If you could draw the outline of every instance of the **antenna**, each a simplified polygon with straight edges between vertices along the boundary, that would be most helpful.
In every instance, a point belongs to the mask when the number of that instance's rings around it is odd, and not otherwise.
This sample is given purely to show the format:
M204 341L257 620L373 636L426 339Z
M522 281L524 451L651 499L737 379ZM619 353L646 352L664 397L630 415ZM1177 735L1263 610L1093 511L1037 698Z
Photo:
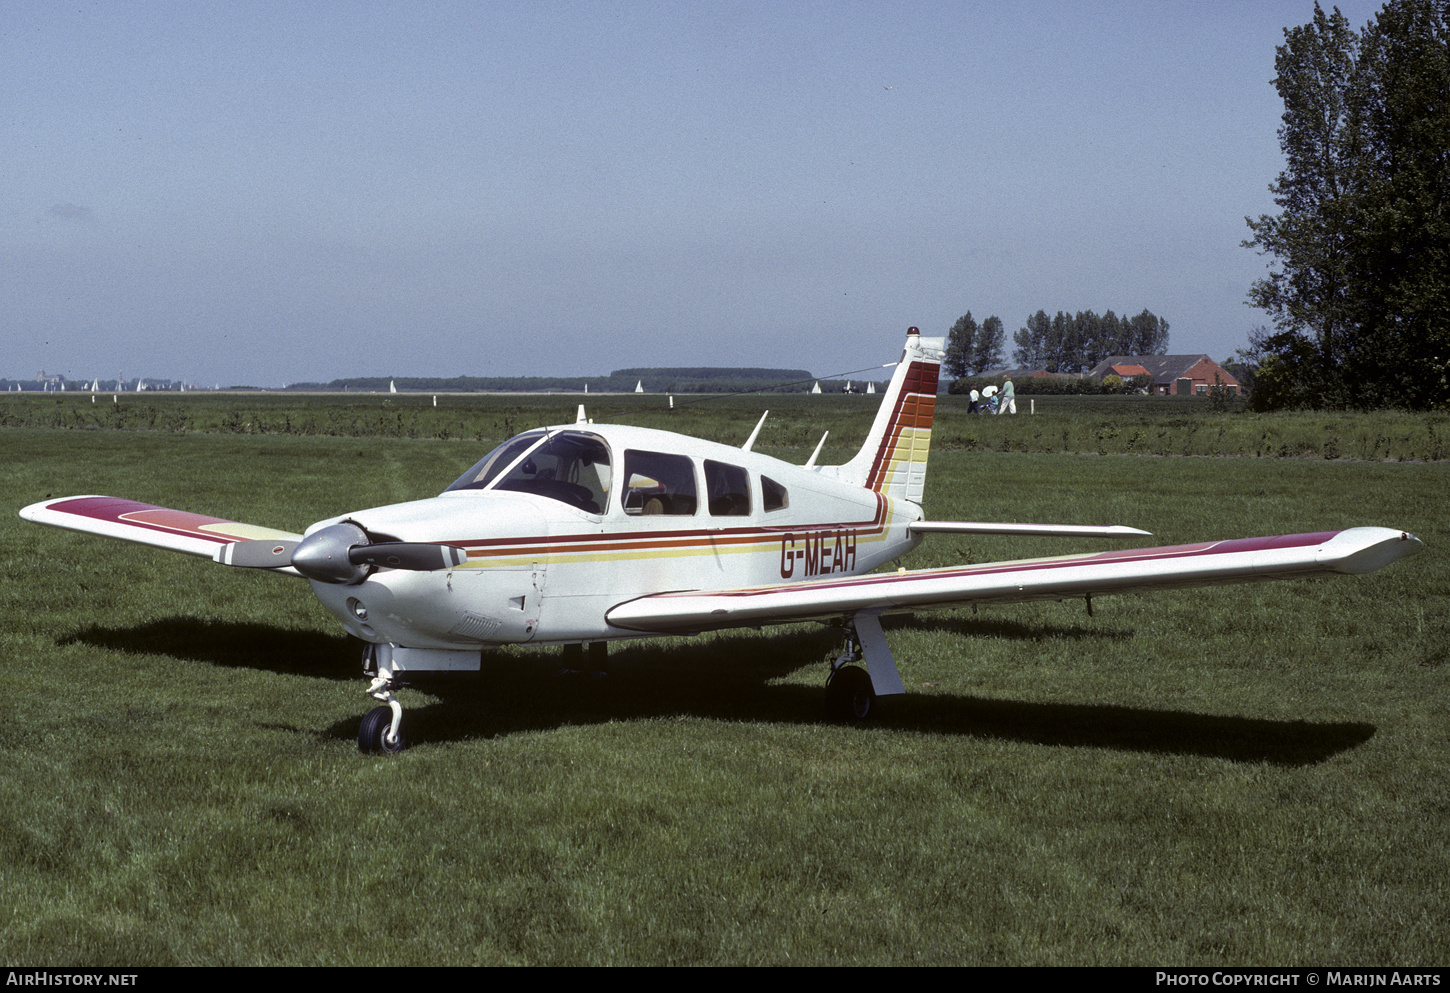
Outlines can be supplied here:
M747 440L742 447L742 451L750 451L759 434L768 415L769 411L767 409L762 416Z
M813 468L818 457L829 434L829 429L823 435L806 464L805 462L804 468Z

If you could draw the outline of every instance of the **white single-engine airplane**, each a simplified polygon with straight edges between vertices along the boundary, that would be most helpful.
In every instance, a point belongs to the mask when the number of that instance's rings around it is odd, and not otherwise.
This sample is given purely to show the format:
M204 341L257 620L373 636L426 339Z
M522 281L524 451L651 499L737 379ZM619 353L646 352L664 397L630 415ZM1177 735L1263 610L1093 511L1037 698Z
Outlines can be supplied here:
M1402 531L1373 527L876 574L871 571L913 549L929 533L1122 537L1148 534L1133 528L927 521L921 507L943 338L922 338L913 327L863 448L843 466L816 466L821 444L803 467L751 452L760 424L740 449L660 430L580 421L526 432L501 444L434 498L364 510L318 522L299 535L101 495L44 500L19 512L28 520L208 557L222 564L302 576L349 633L365 641L364 672L374 677L367 693L383 702L362 720L358 746L367 753L403 750L403 709L392 693L412 673L479 669L483 648L507 644L564 645L569 653L601 651L608 640L813 620L842 624L846 649L831 665L826 701L843 716L865 718L881 696L906 692L879 624L881 614L949 606L1099 596L1114 593L1338 573L1366 573L1419 550L1421 541Z

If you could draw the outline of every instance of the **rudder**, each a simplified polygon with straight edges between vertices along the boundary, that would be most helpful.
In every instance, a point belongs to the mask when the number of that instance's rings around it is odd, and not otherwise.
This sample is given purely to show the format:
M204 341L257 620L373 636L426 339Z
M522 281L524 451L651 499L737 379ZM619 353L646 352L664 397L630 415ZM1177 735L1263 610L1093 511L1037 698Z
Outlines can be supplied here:
M940 367L945 343L944 338L923 338L914 326L908 330L905 348L870 431L860 451L851 461L835 468L838 479L860 485L891 498L919 504L922 500Z

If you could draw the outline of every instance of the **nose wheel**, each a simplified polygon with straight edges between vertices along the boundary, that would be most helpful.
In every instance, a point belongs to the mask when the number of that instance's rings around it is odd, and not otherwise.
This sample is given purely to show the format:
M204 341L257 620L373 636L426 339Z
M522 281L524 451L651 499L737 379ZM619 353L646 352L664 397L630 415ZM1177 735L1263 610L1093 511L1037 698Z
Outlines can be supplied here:
M402 707L391 692L398 686L390 669L382 663L376 645L369 644L363 651L364 673L375 676L366 693L371 697L385 704L369 711L362 720L358 734L358 748L363 754L378 755L395 755L407 748L402 729Z
M401 730L400 721L395 722L393 711L393 706L382 706L374 708L365 715L361 723L358 735L358 749L365 754L388 755L398 754L406 748L406 741Z

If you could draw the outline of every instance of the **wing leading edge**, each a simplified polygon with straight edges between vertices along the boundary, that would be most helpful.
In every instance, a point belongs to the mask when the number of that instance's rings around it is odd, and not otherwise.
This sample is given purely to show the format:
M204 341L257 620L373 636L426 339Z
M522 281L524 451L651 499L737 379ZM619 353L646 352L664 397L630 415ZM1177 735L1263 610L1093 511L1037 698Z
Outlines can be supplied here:
M1420 550L1422 542L1407 533L1379 527L1359 527L1340 531L1253 538L1023 560L722 591L657 593L618 604L607 613L609 623L619 628L658 633L684 633L730 627L834 618L864 611L878 613L982 603L1004 603L1084 597L1123 592L1181 588L1338 573L1367 573Z
M1126 526L1097 526L938 521L916 521L908 524L908 530L917 533L940 533L1008 536L1103 537L1112 538L1150 536L1150 532Z
M86 533L91 533L221 561L231 545L254 541L269 542L301 540L302 535L108 496L87 495L48 500L25 507L19 513L22 518L34 522ZM292 572L291 568L275 570Z

